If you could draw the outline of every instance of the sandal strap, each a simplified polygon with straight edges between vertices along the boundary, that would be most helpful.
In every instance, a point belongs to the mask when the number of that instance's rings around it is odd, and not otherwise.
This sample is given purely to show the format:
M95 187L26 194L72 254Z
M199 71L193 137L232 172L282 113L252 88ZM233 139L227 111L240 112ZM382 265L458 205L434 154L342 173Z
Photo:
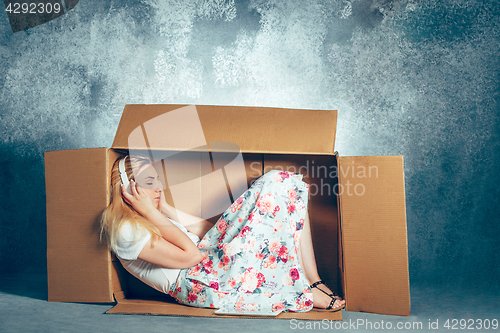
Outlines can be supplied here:
M311 289L316 287L320 284L324 284L325 283L321 280L318 281L310 285L310 287ZM318 287L317 289L319 289Z
M338 296L334 296L336 297L331 297L331 301L328 307L327 306L327 310L329 310L333 309L333 307L335 303L338 299Z
M332 292L331 294L317 287L320 284L327 285L321 280L319 280L311 285L310 288L315 288L319 290L325 294L331 297L337 297L339 296L334 293L336 292Z
M326 310L330 310L332 309L334 304L336 300L335 298L334 300L333 296L329 305L326 309Z

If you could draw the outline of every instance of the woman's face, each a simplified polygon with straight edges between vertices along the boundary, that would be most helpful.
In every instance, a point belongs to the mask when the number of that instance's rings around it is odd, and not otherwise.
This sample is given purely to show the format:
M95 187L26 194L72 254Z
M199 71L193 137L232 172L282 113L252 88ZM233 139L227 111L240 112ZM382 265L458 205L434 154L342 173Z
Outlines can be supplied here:
M147 192L151 199L155 208L159 208L160 202L161 193L163 189L163 186L159 179L159 176L155 168L151 165L145 165L140 169L135 177L136 184Z

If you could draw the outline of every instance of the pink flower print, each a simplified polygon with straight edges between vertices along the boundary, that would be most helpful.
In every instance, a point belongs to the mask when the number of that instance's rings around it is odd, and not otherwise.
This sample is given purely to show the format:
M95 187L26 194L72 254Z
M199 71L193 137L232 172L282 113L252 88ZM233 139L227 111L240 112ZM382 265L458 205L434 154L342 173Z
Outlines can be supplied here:
M260 252L256 254L256 258L260 260L263 260L265 257L265 255L264 255Z
M281 247L278 252L278 255L281 257L286 257L288 253L288 249L284 246L281 246Z
M299 279L299 273L297 269L296 268L292 268L290 271L290 276L294 281Z
M297 194L295 190L294 189L290 189L288 195L289 198L292 204L297 200Z
M203 262L203 266L207 272L208 273L210 273L213 268L213 264L212 260L208 260L208 261Z
M290 203L288 203L287 206L288 210L288 214L290 215L295 212L296 208L294 204Z
M241 288L244 292L250 293L252 292L258 287L259 283L259 278L258 278L256 269L253 267L249 268L248 268L240 278L242 283Z
M280 210L280 206L279 205L275 206L274 211L274 212L278 212Z
M227 256L223 256L223 262L226 267L230 262L230 258Z
M276 303L272 305L272 310L275 312L281 310L283 310L285 307L284 303Z
M280 173L275 173L274 175L273 173L271 180L274 182L283 182L284 178L282 177L281 177Z
M263 213L265 214L271 211L272 209L271 194L267 193L258 200L256 204L257 208Z
M226 230L227 226L227 222L225 220L221 219L220 219L217 224L217 230L221 233L222 233Z
M264 274L259 272L257 275L258 283L257 288L261 287L266 280L265 281L265 277Z
M227 284L232 288L236 288L235 287L237 283L236 280L232 279L233 280L228 280Z
M235 305L235 310L241 312L243 312L245 309L245 304L242 302L236 302Z
M215 289L215 290L219 290L219 286L218 282L212 281L209 283L209 287Z
M256 307L255 303L248 303L246 306L246 311L256 311Z
M279 174L283 179L285 179L289 178L289 176L288 172L286 172L280 171Z
M203 285L200 283L195 283L192 288L192 292L197 293L201 292L203 289Z
M274 239L270 241L269 247L269 251L273 253L277 253L279 251L280 247L281 244L279 239Z
M249 226L245 226L245 227L241 229L240 234L241 237L245 237L246 236L246 232L247 234L250 230Z
M198 296L192 293L189 293L188 296L188 302L192 303L193 302L197 300L198 298Z
M286 263L287 262L288 254L288 249L284 246L282 246L279 251L278 254L281 260L282 261Z

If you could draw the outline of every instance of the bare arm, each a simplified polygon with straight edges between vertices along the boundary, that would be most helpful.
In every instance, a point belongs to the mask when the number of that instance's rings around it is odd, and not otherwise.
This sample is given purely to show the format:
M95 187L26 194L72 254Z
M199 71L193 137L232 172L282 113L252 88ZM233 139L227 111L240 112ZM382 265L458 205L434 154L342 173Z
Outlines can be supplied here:
M161 266L169 268L187 268L199 263L202 259L202 255L200 251L188 236L178 228L153 206L151 199L147 193L139 187L135 187L135 182L131 181L132 195L123 190L122 193L126 201L130 203L136 211L142 215L159 229L162 237L158 239L153 247L151 238L138 256L142 260ZM159 237L154 234L153 237Z

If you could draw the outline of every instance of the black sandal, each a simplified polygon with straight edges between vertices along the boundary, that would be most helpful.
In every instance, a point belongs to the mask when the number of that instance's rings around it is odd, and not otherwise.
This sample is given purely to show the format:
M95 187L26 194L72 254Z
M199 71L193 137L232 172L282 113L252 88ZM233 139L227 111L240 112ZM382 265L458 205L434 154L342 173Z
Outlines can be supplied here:
M334 303L338 300L340 301L340 297L334 292L332 290L332 293L330 294L323 290L317 287L320 284L327 286L322 280L320 280L310 285L310 289L315 288L319 290L330 297L331 297L331 301L329 305L326 309L321 309L315 308L315 311L321 311L336 312L341 310L345 308L345 304L334 309L333 308Z

